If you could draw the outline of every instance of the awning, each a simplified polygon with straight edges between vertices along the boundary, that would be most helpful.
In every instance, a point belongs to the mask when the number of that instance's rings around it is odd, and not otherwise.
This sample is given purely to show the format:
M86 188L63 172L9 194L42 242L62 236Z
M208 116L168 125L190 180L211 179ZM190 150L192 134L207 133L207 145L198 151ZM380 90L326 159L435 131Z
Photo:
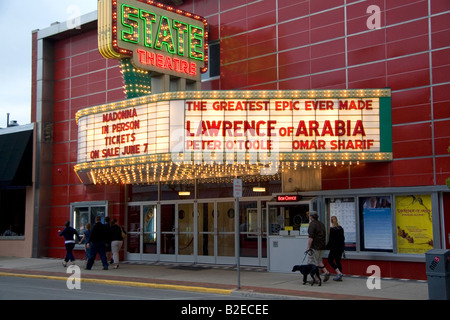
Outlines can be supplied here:
M25 126L14 127L0 130L0 189L23 187L32 185L32 168L33 146L33 125L27 125Z

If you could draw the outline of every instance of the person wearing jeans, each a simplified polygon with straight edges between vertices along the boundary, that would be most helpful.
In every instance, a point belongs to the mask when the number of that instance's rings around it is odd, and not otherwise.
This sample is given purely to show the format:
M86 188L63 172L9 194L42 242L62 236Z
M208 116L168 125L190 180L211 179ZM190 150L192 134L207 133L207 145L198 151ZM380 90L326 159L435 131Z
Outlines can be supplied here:
M66 221L65 224L65 229L63 229L63 231L58 230L59 236L63 236L65 240L65 243L66 255L64 259L63 266L67 268L67 262L70 261L74 264L75 259L73 255L73 250L75 246L75 235L77 239L80 242L80 238L77 231L72 227L70 225L70 221Z
M108 270L108 264L105 250L106 242L109 237L108 230L105 226L101 221L101 216L96 216L96 222L92 228L89 246L90 252L90 256L86 266L86 270L91 270L96 258L97 253L99 253L103 266L103 270Z

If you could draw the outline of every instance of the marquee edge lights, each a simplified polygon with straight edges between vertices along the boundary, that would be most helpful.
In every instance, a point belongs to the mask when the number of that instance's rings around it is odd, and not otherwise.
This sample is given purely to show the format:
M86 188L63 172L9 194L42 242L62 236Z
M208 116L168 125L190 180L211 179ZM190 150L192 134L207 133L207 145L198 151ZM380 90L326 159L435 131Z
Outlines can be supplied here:
M216 163L212 160L208 161L196 160L171 162L173 156L169 153L107 160L95 162L80 163L74 166L74 170L83 183L102 184L145 184L183 182L191 182L195 180L202 182L224 182L237 176L241 177L246 181L270 181L279 178L280 173L292 170L299 170L303 168L312 168L321 169L325 166L331 167L359 165L361 161L367 162L374 161L392 161L392 153L386 152L378 152L376 153L347 153L343 154L321 153L280 153L279 161L266 163L260 162L255 163L249 160L250 154L243 155L242 160L231 164L223 163ZM240 155L234 155L237 159Z
M159 101L178 100L201 99L316 99L345 98L350 99L391 97L391 91L388 87L384 89L356 89L334 90L241 90L207 91L185 91L167 92L138 97L132 99L100 105L83 109L78 111L75 116L77 124L80 117L98 113L111 111L133 107L139 104L145 104Z

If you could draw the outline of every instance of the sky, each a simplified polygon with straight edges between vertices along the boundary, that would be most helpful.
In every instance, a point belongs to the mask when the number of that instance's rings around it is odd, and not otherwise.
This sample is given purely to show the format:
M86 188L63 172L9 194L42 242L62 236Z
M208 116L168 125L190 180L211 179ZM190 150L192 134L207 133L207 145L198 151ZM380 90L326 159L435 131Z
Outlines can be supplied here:
M0 60L0 128L7 128L7 113L10 113L10 120L16 120L21 125L29 124L31 120L31 65L32 31L38 29L44 29L48 27L54 22L76 21L76 17L95 11L97 7L97 0L24 0L20 1L0 0L0 33L2 56Z

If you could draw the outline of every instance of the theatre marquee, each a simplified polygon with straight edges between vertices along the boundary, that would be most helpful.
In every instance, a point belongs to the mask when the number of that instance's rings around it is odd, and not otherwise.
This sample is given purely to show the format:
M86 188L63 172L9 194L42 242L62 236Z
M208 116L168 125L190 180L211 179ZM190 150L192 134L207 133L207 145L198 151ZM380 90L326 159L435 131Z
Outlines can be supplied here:
M162 93L84 109L77 113L78 131L78 161L75 170L84 183L149 183L199 179L203 180L240 176L257 176L263 179L277 174L284 169L312 164L349 164L361 161L386 161L392 159L390 89L368 89L362 90L223 91L179 92Z

